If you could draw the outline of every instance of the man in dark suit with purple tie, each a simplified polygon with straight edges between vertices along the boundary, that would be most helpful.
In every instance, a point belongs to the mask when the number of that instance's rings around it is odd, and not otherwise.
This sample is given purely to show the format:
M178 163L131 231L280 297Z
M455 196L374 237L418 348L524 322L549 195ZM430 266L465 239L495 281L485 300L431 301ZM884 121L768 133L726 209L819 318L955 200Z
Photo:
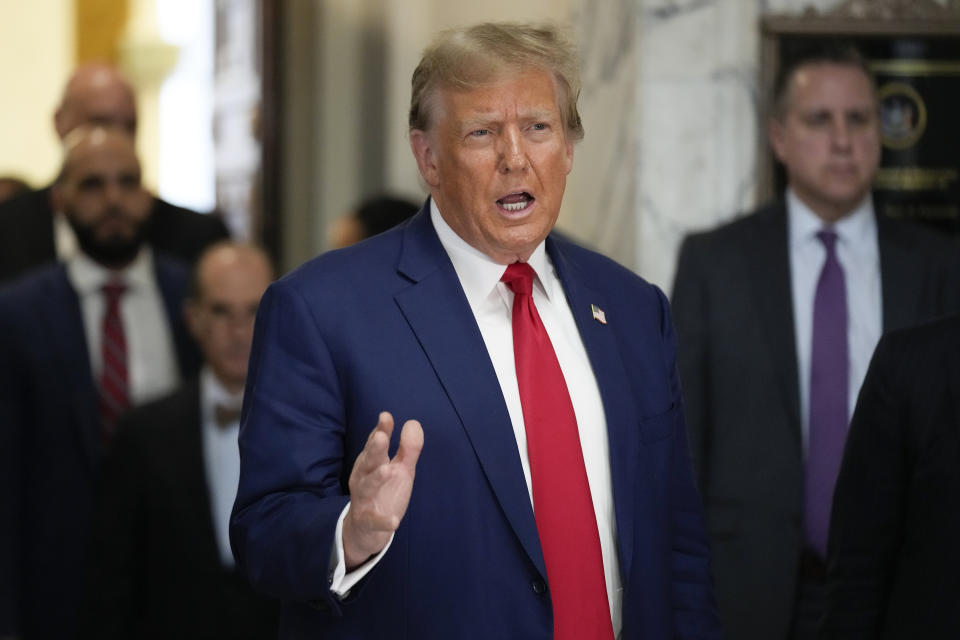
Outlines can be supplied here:
M692 458L704 500L714 558L719 612L732 640L803 640L813 638L823 609L825 554L831 498L853 403L875 345L883 332L957 309L960 304L960 262L954 245L926 229L876 214L870 189L881 155L879 104L870 71L860 54L842 43L819 43L784 61L777 79L768 131L773 152L785 168L788 184L782 199L714 229L689 235L681 248L672 298L678 337L679 368L687 404Z

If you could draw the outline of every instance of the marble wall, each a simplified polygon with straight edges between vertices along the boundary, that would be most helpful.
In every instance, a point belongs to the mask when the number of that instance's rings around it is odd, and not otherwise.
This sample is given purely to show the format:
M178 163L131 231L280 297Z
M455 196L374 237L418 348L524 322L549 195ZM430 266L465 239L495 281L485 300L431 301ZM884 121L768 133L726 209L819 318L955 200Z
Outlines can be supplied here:
M765 14L792 14L810 7L825 11L840 3L836 0L813 2L806 0L637 0L641 7L640 26L640 71L638 76L640 152L636 169L638 192L635 269L645 277L670 292L677 251L685 233L711 227L755 206L758 148L766 140L761 124L759 74L760 37L759 22Z
M581 91L579 105L586 136L575 147L574 166L569 179L558 226L573 237L632 267L634 262L637 201L636 175L639 147L636 81L638 72L639 14L636 0L611 0L600 6L580 0L571 11L571 21L581 57Z

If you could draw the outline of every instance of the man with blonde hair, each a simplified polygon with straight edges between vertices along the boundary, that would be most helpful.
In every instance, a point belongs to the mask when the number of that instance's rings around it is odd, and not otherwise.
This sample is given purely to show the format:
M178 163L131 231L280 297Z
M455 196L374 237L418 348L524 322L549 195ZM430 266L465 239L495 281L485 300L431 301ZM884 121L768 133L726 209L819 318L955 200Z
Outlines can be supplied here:
M552 234L582 126L576 107L579 84L574 50L555 29L509 24L485 24L444 33L427 49L414 75L409 142L431 197L412 221L365 242L323 255L267 289L256 325L240 438L241 479L230 532L235 556L255 587L284 601L280 634L285 638L506 638L574 640L718 638L702 512L688 460L668 303L661 292L621 266Z

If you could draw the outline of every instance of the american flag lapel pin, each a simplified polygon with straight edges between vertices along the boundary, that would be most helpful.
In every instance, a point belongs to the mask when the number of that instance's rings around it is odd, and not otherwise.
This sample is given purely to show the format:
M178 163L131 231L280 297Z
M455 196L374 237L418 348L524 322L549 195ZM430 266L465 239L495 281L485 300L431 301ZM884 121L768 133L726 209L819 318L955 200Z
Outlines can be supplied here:
M591 310L593 319L605 325L607 324L607 322L604 311L594 304L591 304Z

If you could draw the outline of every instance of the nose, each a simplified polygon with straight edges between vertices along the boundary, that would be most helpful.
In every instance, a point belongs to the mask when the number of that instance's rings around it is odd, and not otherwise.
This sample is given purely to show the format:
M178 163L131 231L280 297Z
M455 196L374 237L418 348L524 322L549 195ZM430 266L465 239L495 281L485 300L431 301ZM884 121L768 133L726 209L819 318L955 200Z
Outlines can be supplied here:
M851 141L850 128L847 122L843 118L839 118L832 128L831 137L831 143L834 148L841 151L847 151L850 147Z
M120 184L114 180L108 180L105 183L104 194L106 201L111 205L115 205L120 202L123 190Z
M523 142L522 136L519 129L512 127L505 130L501 138L500 161L500 169L502 173L508 173L527 170L528 162L526 152Z
M239 342L248 343L252 341L252 336L254 328L255 315L245 311L231 313L228 318L229 331L233 339Z

